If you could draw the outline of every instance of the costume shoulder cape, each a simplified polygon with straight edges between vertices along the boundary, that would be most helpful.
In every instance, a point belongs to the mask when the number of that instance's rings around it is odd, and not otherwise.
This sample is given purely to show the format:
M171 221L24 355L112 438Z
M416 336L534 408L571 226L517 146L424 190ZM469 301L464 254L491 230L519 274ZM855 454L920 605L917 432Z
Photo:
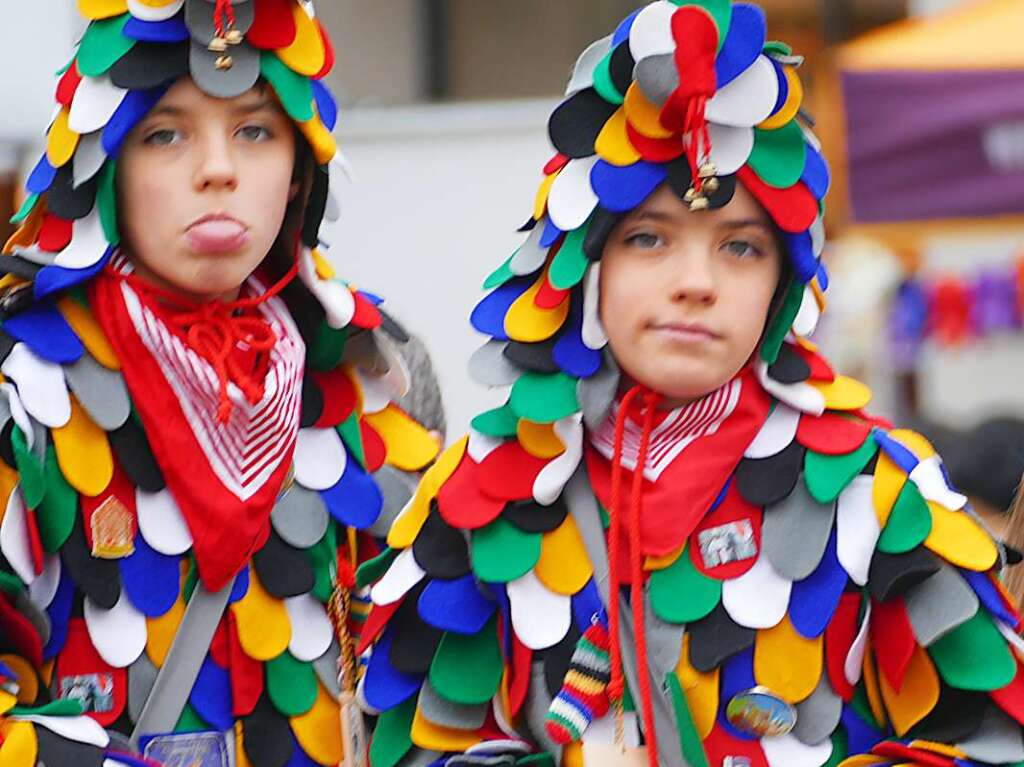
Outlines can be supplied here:
M106 729L130 732L165 657L198 577L190 533L149 446L113 352L82 291L39 304L4 321L0 333L0 496L0 552L0 762L6 767L73 764L99 767L112 745ZM344 328L323 320L307 334L301 421L293 473L271 514L267 541L237 576L230 602L177 727L178 731L211 730L235 732L239 765L334 765L341 759L336 635L327 608L337 581L351 585L355 564L379 552L374 536L383 536L416 485L409 475L434 459L437 448L429 434L393 403L404 378L382 329L401 339L401 330L377 309L375 299L336 280L322 288L350 292L357 309ZM349 630L357 634L368 605L354 600Z
M774 405L718 500L683 546L667 556L647 559L648 644L659 649L650 662L672 705L679 752L693 767L719 767L727 756L743 756L756 766L1019 764L1024 757L1024 678L1019 613L998 578L1002 552L950 486L939 457L922 436L872 419L863 412L871 394L859 383L838 375L806 344L785 344L769 378L761 366L759 380ZM577 513L562 490L581 462L580 420L533 422L512 390L509 436L487 438L477 430L441 455L389 532L387 550L360 571L361 580L375 584L363 643L376 642L361 689L363 703L379 715L370 750L372 767L430 763L432 758L466 751L477 760L505 752L509 764L581 764L579 740L610 732L599 697L607 678L607 657L584 637L602 606ZM784 736L755 739L731 727L724 710L735 694L761 685L796 708L797 727ZM700 536L737 522L750 525L755 550L723 562L710 555Z

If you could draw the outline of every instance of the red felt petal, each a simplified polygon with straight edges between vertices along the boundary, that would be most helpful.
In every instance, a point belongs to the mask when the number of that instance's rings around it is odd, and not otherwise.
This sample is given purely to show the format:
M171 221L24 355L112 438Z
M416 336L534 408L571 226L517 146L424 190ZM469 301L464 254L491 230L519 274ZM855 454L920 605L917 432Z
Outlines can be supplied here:
M763 509L747 502L736 489L736 484L733 482L719 507L703 518L690 537L689 553L695 567L705 575L718 580L728 580L739 577L751 569L757 561L757 557L710 568L705 566L699 542L700 532L734 522L749 520L753 529L757 551L761 550L761 541Z
M853 452L862 446L871 433L871 424L833 412L826 412L820 416L806 414L801 417L796 436L798 442L808 449L820 454L829 455L844 455Z
M210 657L213 662L222 669L227 669L230 663L229 656L227 625L227 621L221 621L216 628L209 650Z
M550 278L546 276L539 290L534 299L534 304L541 309L554 309L559 306L569 298L569 290L557 289L550 282Z
M237 717L246 716L252 713L264 690L264 679L262 663L249 657L244 651L240 642L234 615L231 611L227 611L225 620L228 657L228 665L233 705L233 714Z
M1024 725L1024 665L1018 660L1017 674L1011 682L1001 689L990 692L990 696L1002 710L1018 722Z
M357 327L367 329L373 329L379 327L383 321L380 313L376 306L368 299L357 291L353 295L355 306L355 310L351 323Z
M643 159L649 162L666 163L681 157L686 150L681 136L677 134L667 138L654 138L646 136L636 130L632 125L627 122L627 133L630 142Z
M530 455L516 439L505 443L493 451L479 464L478 475L479 486L483 493L501 501L511 501L532 498L534 480L549 461Z
M253 23L246 35L246 42L258 49L271 50L286 48L295 40L296 28L292 8L295 0L253 0L255 15Z
M0 591L0 635L6 639L5 643L13 648L37 669L43 664L43 647L41 639L33 624L11 604L7 595Z
M735 737L726 731L720 724L716 723L710 734L702 741L709 765L717 765L728 764L727 757L745 757L749 762L750 767L769 767L767 760L757 740L746 740Z
M818 203L806 185L800 182L786 189L775 189L764 183L749 166L745 164L738 172L738 178L744 186L767 211L775 222L783 231L791 233L802 233L813 225L818 215Z
M59 81L56 91L56 101L66 107L70 107L72 103L74 96L82 80L82 77L78 70L77 61L74 61L68 68Z
M55 670L56 685L58 694L65 692L61 686L69 687L77 681L84 684L90 681L81 677L91 677L103 687L112 684L112 710L101 712L87 712L86 715L98 722L102 726L107 727L114 723L123 713L127 700L127 670L114 668L105 662L95 648L89 636L87 628L83 618L72 618L69 622L66 642L58 658Z
M556 153L546 164L543 169L543 172L546 176L554 174L564 168L568 163L570 159L566 156L559 153Z
M792 345L790 348L808 364L810 368L809 380L831 382L835 380L835 372L824 358L811 350L799 345Z
M365 651L379 636L387 625L390 619L405 600L402 598L388 605L374 605L371 609L364 624L358 645L355 652L357 656L362 655Z
M895 758L905 761L918 767L956 767L956 762L933 752L911 748L902 744L888 741L877 744L872 750L872 753L881 756Z
M67 247L72 238L73 222L59 217L48 212L44 217L38 236L38 244L40 249L52 253L60 252Z
M333 43L329 35L324 27L318 19L313 19L320 33L323 42L325 54L324 65L312 78L318 80L322 79L332 70L335 63L335 51Z
M510 715L514 718L521 709L526 699L531 677L531 671L532 651L521 642L513 632L513 642L512 663L510 669L506 672L511 674L511 679L509 683L509 695L511 710Z
M853 698L854 690L845 677L845 662L858 630L858 616L860 604L860 595L852 593L843 594L831 621L826 629L825 640L826 665L829 678L834 690L844 701L848 702Z
M366 470L372 473L380 469L383 465L386 459L387 451L385 443L377 431L372 428L365 420L360 420L360 429L362 436L365 460L366 464Z
M895 692L900 693L906 672L912 660L917 643L903 598L896 598L883 602L874 601L873 604L870 628L874 653L880 669Z
M442 486L437 496L438 507L442 517L448 524L461 529L471 530L481 528L489 524L501 514L506 503L482 493L479 484L479 466L467 454L454 473Z
M26 523L29 540L30 550L36 575L40 575L43 571L45 554L40 535L37 518L35 510L26 510Z
M138 529L136 507L136 491L134 485L116 460L111 480L106 489L94 497L80 495L86 540L91 551L93 547L92 516L108 502L119 502L132 514L132 527L130 540L134 540Z
M321 391L324 404L323 410L315 425L319 428L334 427L340 424L350 416L356 404L356 388L347 371L342 368L336 368L328 372L311 371L313 379Z

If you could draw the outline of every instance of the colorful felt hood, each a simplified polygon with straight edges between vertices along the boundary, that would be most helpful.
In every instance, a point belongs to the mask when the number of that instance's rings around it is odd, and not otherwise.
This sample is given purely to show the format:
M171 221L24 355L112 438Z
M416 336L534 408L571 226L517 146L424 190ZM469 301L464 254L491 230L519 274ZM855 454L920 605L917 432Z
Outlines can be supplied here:
M332 307L326 297L340 292L318 283L315 250L324 213L337 208L329 202L329 165L337 151L332 133L337 117L337 104L321 80L332 68L334 57L330 41L307 0L77 0L78 9L89 22L73 59L61 73L56 91L57 111L48 131L46 151L26 181L27 198L13 221L21 226L4 250L15 258L3 260L6 273L32 280L34 299L41 299L82 282L102 269L119 242L115 188L116 164L123 140L177 79L189 75L204 92L221 99L243 94L262 78L270 87L311 148L316 167L302 231L303 244L314 252L304 251L301 277L331 312L345 314L346 308Z

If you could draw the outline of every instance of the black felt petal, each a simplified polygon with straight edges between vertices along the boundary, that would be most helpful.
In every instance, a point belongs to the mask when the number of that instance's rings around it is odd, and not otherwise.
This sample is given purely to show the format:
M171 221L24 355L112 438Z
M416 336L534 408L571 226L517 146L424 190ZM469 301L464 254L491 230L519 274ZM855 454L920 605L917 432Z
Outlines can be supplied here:
M11 440L13 431L16 425L13 419L9 417L7 421L0 430L0 459L11 468L17 470L17 467Z
M516 230L519 232L530 232L535 228L537 224L537 220L531 217L522 225Z
M15 255L8 255L0 260L0 274L12 274L19 278L27 280L34 280L39 271L43 268L41 265Z
M585 236L583 246L586 257L591 261L599 261L602 257L607 239L623 217L623 214L615 213L604 208L599 205L591 216L590 223Z
M897 555L888 554L875 550L869 571L868 586L873 597L880 602L903 595L911 588L938 572L942 566L940 560L922 545L906 553Z
M413 545L413 555L418 565L432 578L451 580L462 577L470 572L469 552L467 543L463 533L447 524L437 510L435 501L432 509Z
M133 417L129 417L122 426L108 434L109 440L123 469L134 484L148 492L158 492L166 488L166 482L153 454L143 429Z
M561 526L568 513L568 509L563 499L559 497L551 506L544 506L531 499L508 504L503 512L504 518L521 530L528 533L544 533L552 531Z
M52 184L47 193L47 205L50 212L55 215L66 220L79 220L88 215L93 209L96 197L98 178L98 174L77 188L74 188L73 163L69 162L58 170Z
M560 367L555 362L553 358L553 351L557 338L538 343L527 343L512 341L508 343L503 351L503 355L518 366L530 371L540 373L556 373L560 371Z
M1024 554L1021 550L1003 542L1002 545L1006 554L1006 564L1009 566L1013 566L1021 563L1024 559Z
M789 496L799 479L804 460L806 449L794 440L790 445L775 455L764 459L742 459L738 466L735 473L738 490L744 499L757 506L766 506L780 501Z
M399 343L404 344L408 342L411 338L409 334L401 324L391 315L380 307L377 307L382 319L381 329Z
M322 415L325 403L322 391L311 376L307 375L303 378L300 423L300 428L312 427Z
M682 199L692 184L692 173L687 158L685 156L676 159L668 163L667 168L668 173L667 177L667 181L670 187L677 196Z
M109 74L112 83L120 88L136 90L150 89L176 80L189 73L189 47L187 43L137 42L132 49L113 65Z
M319 231L326 210L329 187L329 174L328 165L314 167L312 184L304 218L301 235L303 244L310 248L316 248L319 243Z
M102 767L105 758L103 750L93 745L74 741L60 736L43 726L36 726L35 729L38 745L37 759L39 764L55 767Z
M633 74L636 63L632 55L628 41L618 44L612 53L609 70L613 84L618 92L624 96L633 81Z
M942 743L954 743L965 739L977 731L980 727L991 702L986 693L965 691L953 688L941 683L940 696L936 705L928 715L907 733L906 737Z
M61 560L77 587L98 606L105 609L112 609L117 603L121 595L120 572L116 561L93 557L87 543L82 515L76 513L75 524L69 537L60 550Z
M687 626L687 630L690 635L689 658L691 665L700 672L709 672L722 666L729 658L753 645L756 637L756 631L738 625L730 617L721 602L708 616Z
M308 557L304 552L287 544L272 530L265 545L253 556L253 562L261 583L269 594L281 599L302 595L312 590L315 584L315 573Z
M614 114L618 107L606 101L591 87L575 94L562 103L552 114L548 125L550 141L560 153L570 158L584 158L595 155L595 142L608 119Z
M244 749L253 767L285 767L292 758L294 750L294 742L288 720L275 709L265 689L252 713L242 719Z
M561 689L564 679L570 668L572 656L581 637L581 633L573 622L568 633L560 642L552 647L537 653L543 662L546 687L551 696L555 697Z
M774 380L784 384L793 384L806 381L810 376L811 372L810 365L787 344L783 344L776 360L768 369L769 376Z
M726 206L733 199L736 190L737 180L736 175L718 176L719 187L716 191L708 196L710 209L718 209Z
M395 669L402 673L413 675L427 674L444 632L428 624L419 616L418 607L419 598L426 584L422 583L411 591L390 621L394 629L394 638L391 646L389 658Z
M14 347L16 342L11 336L1 330L0 331L0 365L4 362L10 354Z

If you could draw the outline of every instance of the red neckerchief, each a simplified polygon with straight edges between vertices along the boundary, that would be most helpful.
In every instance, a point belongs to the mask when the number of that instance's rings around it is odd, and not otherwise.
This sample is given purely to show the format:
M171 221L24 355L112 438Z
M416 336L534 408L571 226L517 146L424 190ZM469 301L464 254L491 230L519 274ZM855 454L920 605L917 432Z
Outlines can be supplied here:
M250 278L238 302L197 304L149 286L131 275L126 260L121 256L90 284L90 301L98 320L118 356L125 379L155 457L190 529L200 576L209 590L218 590L234 576L266 540L270 513L290 469L299 424L305 347L283 301L275 296L294 275L295 269L268 290L258 278Z

